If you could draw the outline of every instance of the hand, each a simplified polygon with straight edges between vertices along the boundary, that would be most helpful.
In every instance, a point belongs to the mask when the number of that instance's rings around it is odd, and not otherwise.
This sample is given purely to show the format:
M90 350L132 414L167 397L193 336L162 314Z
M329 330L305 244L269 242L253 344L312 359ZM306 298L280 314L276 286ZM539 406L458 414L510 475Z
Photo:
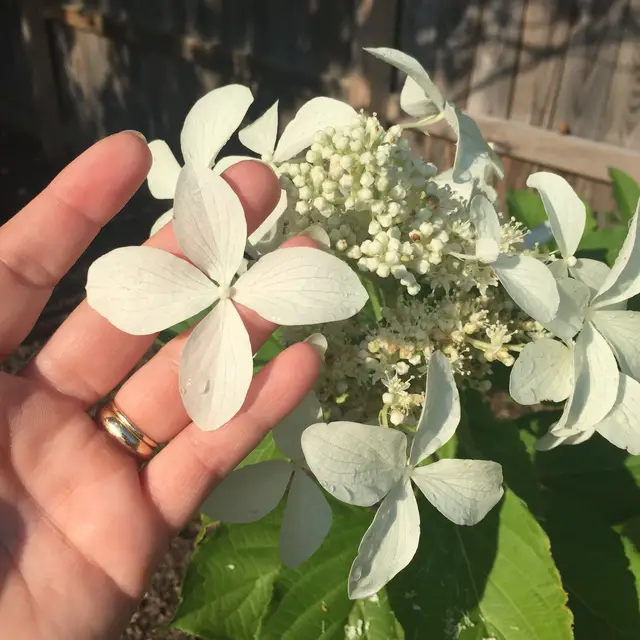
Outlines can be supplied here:
M155 336L130 336L116 329L83 302L78 306L29 365L18 376L0 375L0 625L2 636L14 640L115 638L125 627L170 539L184 526L211 489L260 441L267 431L299 403L319 372L319 357L309 344L297 344L282 353L255 377L244 407L230 422L215 432L203 433L187 418L178 389L178 367L185 336L172 340L126 382L115 397L120 408L149 437L168 444L140 473L138 463L85 412L119 384L152 344ZM56 284L107 221L114 216L143 181L152 161L146 143L136 135L127 131L102 140L76 159L36 199L0 229L0 359L11 353L28 334ZM224 175L244 203L250 233L266 216L278 200L279 188L272 171L258 162L244 162L230 168ZM238 305L256 349L276 327ZM170 224L147 243L180 254Z

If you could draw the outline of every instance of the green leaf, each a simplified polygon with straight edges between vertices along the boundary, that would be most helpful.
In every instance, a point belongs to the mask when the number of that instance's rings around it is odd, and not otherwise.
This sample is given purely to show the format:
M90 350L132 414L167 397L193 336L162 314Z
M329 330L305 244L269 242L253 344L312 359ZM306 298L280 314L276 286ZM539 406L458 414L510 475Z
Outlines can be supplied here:
M303 640L307 638L327 640L344 638L344 629L354 604L347 596L347 577L361 539L372 519L373 511L366 509L349 507L331 500L334 519L331 532L318 552L308 561L296 569L282 569L276 585L274 602L261 634L259 640Z
M636 578L631 571L626 552L630 552L636 562L638 555L632 545L626 549L622 539L588 503L575 496L555 491L550 491L545 494L546 519L545 528L551 539L552 553L562 577L563 583L569 594L569 604L575 616L575 636L580 640L629 640L637 638L640 624Z
M584 234L580 243L578 255L582 257L590 257L596 259L605 261L609 266L612 266L619 253L628 231L627 227L620 225L618 226L590 231Z
M404 640L404 632L394 615L385 590L381 590L378 594L365 600L356 601L346 624L344 637L348 640L352 638L366 640Z
M620 217L623 221L630 221L634 214L640 195L640 186L633 178L623 171L610 167L609 172L612 182L613 193L617 206Z
M347 593L347 577L361 539L373 517L373 510L350 507L331 500L334 520L332 530L319 550L311 559L296 569L285 568L279 560L279 533L283 510L282 505L259 522L242 525L220 525L198 545L189 564L183 585L181 602L172 623L174 627L209 640L303 640L307 639L342 640L346 637L346 627L354 624L357 631L359 618L363 635L355 637L371 640L403 640L402 630L394 616L384 592L366 601L349 601Z
M596 433L592 438L580 445L559 447L548 452L537 452L535 464L539 479L545 487L567 493L583 499L609 523L618 523L640 514L640 456L632 456L615 447Z
M480 523L472 527L459 527L449 522L424 500L420 500L421 520L421 538L418 551L412 563L387 586L391 603L408 640L494 637L500 640L568 640L572 638L572 615L565 605L567 599L551 557L548 538L524 503L508 490L504 501Z
M172 621L172 626L188 633L210 640L254 640L270 605L275 581L281 569L277 542L280 523L279 514L273 513L257 523L220 527L202 541L196 548L189 563L182 587L181 601Z
M250 464L256 464L265 461L279 459L286 460L287 458L277 447L271 432L270 431L258 445L236 468L240 468Z
M515 219L525 225L530 229L534 229L548 219L541 199L536 192L528 189L520 189L507 191L506 201L509 215L515 217Z
M382 310L386 305L385 294L383 288L377 284L372 277L358 273L359 277L369 297L362 312L369 321L376 324L382 321L383 317Z

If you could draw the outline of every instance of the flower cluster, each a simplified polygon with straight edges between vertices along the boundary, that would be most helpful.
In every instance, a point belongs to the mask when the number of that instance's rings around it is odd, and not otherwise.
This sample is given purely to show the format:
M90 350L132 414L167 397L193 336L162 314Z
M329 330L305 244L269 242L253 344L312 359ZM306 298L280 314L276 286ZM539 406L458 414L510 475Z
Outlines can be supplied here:
M211 92L197 103L186 119L181 138L185 167L181 168L163 141L151 142L155 160L148 182L154 196L175 201L160 223L173 219L173 231L190 263L150 247L118 249L91 266L88 287L89 303L122 330L150 334L215 304L187 341L181 365L181 393L188 413L201 428L216 429L239 410L252 380L251 346L234 303L249 307L268 320L286 326L285 342L301 341L318 323L324 336L312 340L326 352L323 374L297 411L274 429L274 440L282 456L235 470L202 506L209 516L229 522L248 522L265 516L287 495L280 538L282 559L292 567L312 556L331 527L331 508L315 481L338 500L361 506L379 505L348 578L351 598L371 597L411 561L419 542L420 518L413 486L445 517L459 525L475 525L503 495L501 466L484 460L437 459L437 451L452 438L460 419L459 388L490 389L491 362L511 367L510 392L520 404L567 400L560 420L538 444L541 449L582 442L597 431L618 447L640 454L637 408L640 404L640 315L626 310L626 301L640 292L640 235L637 212L615 267L574 256L585 226L585 207L564 179L542 171L527 181L540 192L560 252L541 251L522 226L499 215L492 181L503 176L501 164L473 121L442 96L418 61L394 49L373 49L369 52L408 75L399 102L413 122L384 129L379 120L330 98L315 98L304 104L278 138L278 102L238 134L241 142L281 177L281 200L266 221L248 238L241 203L219 173L244 155L215 162L219 151L238 126L252 99L248 89L236 85ZM444 172L412 153L402 131L407 127L424 129L436 121L446 121L457 138L455 165ZM282 239L303 233L317 241L319 248L277 248Z

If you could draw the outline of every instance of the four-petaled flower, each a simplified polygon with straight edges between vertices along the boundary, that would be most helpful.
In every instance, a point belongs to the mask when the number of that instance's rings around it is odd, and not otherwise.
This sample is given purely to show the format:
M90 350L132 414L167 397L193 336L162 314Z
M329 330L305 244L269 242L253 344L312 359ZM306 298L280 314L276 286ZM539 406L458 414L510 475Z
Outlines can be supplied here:
M477 194L470 202L470 217L476 229L477 236L475 250L475 259L491 266L495 274L509 295L528 315L542 323L551 321L556 315L560 301L558 290L553 274L546 265L534 257L523 255L509 255L500 253L501 231L499 219L495 208L483 194Z
M373 521L361 543L349 577L349 597L353 599L371 597L408 564L416 553L420 532L420 517L411 482L413 481L431 504L450 520L458 525L473 525L481 520L503 495L501 466L494 462L480 460L442 459L432 464L419 466L425 459L433 454L453 436L460 419L459 397L449 362L441 352L435 352L430 358L424 408L407 458L407 437L404 433L388 428L349 422L320 423L311 426L302 434L302 448L309 467L323 487L337 499L359 506L371 506L381 501Z
M248 333L233 302L240 303L272 322L284 325L304 325L341 320L356 314L365 304L367 295L356 274L340 259L321 250L307 247L295 247L279 249L261 258L234 282L234 277L243 258L247 234L245 215L239 199L223 178L206 168L188 163L179 176L174 206L174 230L179 246L190 263L160 249L143 246L116 249L97 260L89 270L87 288L89 304L118 328L131 334L148 334L163 330L200 312L217 302L211 313L194 329L185 346L180 367L180 390L187 413L200 428L212 431L227 422L242 406L252 378L252 353Z
M638 219L640 204L630 224L628 235L612 270L598 261L574 258L585 224L585 207L565 180L552 174L540 173L529 178L528 184L537 188L541 193L550 224L563 257L555 271L560 295L560 303L556 317L544 326L563 342L547 338L528 344L521 353L512 370L510 381L510 394L520 404L536 404L545 400L559 402L567 399L561 418L537 444L539 449L549 449L561 444L578 444L597 431L615 445L634 454L640 454L640 428L636 423L640 409L640 350L636 341L640 330L640 313L625 310L626 301L640 292L640 243L638 239Z
M274 459L247 465L234 471L214 490L201 507L201 511L213 519L228 523L245 523L259 520L275 509L289 486L279 539L280 556L284 564L295 568L314 554L330 530L332 519L331 508L317 484L309 477L300 442L301 434L306 427L322 419L322 409L314 393L310 392L290 415L273 429L273 438L278 448L289 460Z
M180 145L184 161L205 168L211 168L219 174L243 157L230 156L216 162L219 152L228 141L241 123L253 100L252 92L244 85L232 84L212 90L196 102L186 116L180 136ZM165 140L158 139L150 142L149 146L153 160L147 179L150 192L154 198L165 200L173 200L181 167ZM154 224L151 230L152 235L173 219L173 209L169 209Z

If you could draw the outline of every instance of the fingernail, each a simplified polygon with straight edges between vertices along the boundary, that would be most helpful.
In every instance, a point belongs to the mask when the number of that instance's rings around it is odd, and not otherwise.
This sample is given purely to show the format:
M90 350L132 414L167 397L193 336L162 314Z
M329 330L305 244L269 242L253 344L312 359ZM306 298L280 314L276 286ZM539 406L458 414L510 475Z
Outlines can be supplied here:
M329 250L330 248L330 239L326 231L318 225L313 225L297 234L298 236L307 237L316 242L320 249Z
M328 348L328 343L326 338L323 334L319 333L314 333L305 339L304 342L312 346L318 353L324 362L326 352Z
M140 132L136 130L126 130L122 132L132 134L136 136L140 139L146 144L147 140L145 136Z

